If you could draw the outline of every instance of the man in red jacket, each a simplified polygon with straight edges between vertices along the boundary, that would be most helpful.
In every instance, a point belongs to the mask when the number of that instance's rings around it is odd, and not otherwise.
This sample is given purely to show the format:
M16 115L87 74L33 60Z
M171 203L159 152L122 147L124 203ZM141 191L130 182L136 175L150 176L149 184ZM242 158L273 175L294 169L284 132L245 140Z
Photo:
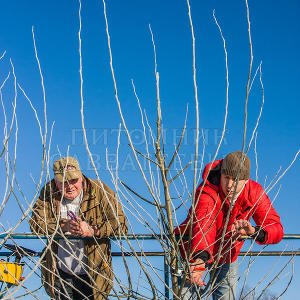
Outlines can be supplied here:
M203 181L196 191L194 202L185 221L175 230L175 234L182 236L189 235L191 227L191 238L183 242L181 246L181 255L185 260L190 262L190 272L183 290L183 299L199 299L196 286L203 286L202 278L206 270L206 266L210 266L213 292L213 299L232 300L236 299L236 287L238 279L237 257L244 242L239 238L244 235L251 236L260 245L279 243L283 236L283 229L279 216L274 209L268 197L260 185L250 179L250 160L246 155L237 150L229 154L224 158L209 164L205 167L203 174ZM251 216L256 224L254 228L250 223Z

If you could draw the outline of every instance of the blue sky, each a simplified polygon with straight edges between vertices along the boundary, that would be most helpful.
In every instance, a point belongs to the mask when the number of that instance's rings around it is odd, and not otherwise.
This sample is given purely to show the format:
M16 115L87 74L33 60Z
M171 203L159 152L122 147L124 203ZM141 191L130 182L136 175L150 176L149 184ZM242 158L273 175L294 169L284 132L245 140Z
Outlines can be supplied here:
M166 150L170 153L184 123L186 107L189 103L186 141L182 148L183 164L188 162L194 153L195 108L192 65L192 43L186 1L113 0L106 3L114 65L120 100L127 124L137 148L144 151L145 143L141 136L141 119L131 83L133 78L142 106L146 111L150 124L154 130L156 119L156 95L153 48L149 28L151 24L156 46L164 127L166 131ZM70 154L78 157L82 168L87 175L94 177L82 139L80 112L80 88L78 42L78 11L79 5L77 1L31 1L2 0L0 14L0 56L6 50L5 56L0 62L0 84L11 70L9 59L13 62L18 83L22 86L36 108L44 128L43 115L43 97L38 68L35 58L32 36L33 27L46 90L48 129L55 121L50 152L51 160L55 159L60 152L65 155L69 146ZM258 181L263 185L270 182L280 167L284 170L291 162L299 148L300 127L299 116L299 96L300 64L299 55L300 3L296 1L254 1L249 1L254 59L253 73L262 61L262 76L265 92L265 103L261 120L258 128L257 147L259 168ZM241 1L219 1L191 1L191 6L196 42L196 59L200 126L206 137L205 163L209 162L214 153L223 126L226 88L223 44L212 15L214 9L226 40L229 70L229 110L225 138L218 157L223 157L226 153L241 149L247 76L249 67L249 48L245 2ZM101 179L112 187L111 178L105 163L105 149L112 155L109 163L113 164L117 145L117 130L121 121L117 108L110 69L102 1L91 0L82 2L82 50L85 104L84 109L87 134ZM17 108L18 126L17 179L29 201L33 198L35 184L32 179L39 180L42 150L38 127L34 115L22 93L18 89ZM269 195L273 199L280 185L281 189L273 205L282 217L285 233L299 233L299 159ZM121 137L120 156L120 177L143 194L148 193L133 163L124 132ZM255 125L262 99L262 92L257 76L249 98L247 143ZM21 215L15 201L12 197L0 220L7 227L13 226ZM13 82L12 75L2 91L8 118L12 118ZM299 279L299 259L295 257L295 279L289 291L282 299L295 299L296 283ZM299 248L299 243L284 240L280 245L269 249ZM252 163L251 177L255 179L254 144L249 153ZM192 170L188 169L186 175L190 188L192 183ZM28 225L24 222L17 231L28 231ZM186 212L182 210L178 215L179 222L184 219ZM260 258L262 264L273 259ZM273 287L275 292L280 291L280 284ZM3 128L4 120L1 112L0 121ZM136 232L142 232L143 228L136 227ZM5 171L1 160L1 172ZM25 199L20 201L26 207ZM1 185L6 184L1 177ZM13 154L13 143L10 150Z

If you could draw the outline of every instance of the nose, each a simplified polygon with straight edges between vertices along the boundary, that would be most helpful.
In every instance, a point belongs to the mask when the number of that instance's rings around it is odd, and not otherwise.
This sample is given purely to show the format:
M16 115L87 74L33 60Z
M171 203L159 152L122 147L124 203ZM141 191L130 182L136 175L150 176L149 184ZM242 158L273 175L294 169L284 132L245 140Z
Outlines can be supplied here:
M66 182L65 185L67 189L71 189L72 187L72 183L68 182Z
M234 181L235 180L229 179L227 183L227 189L230 190L234 185Z

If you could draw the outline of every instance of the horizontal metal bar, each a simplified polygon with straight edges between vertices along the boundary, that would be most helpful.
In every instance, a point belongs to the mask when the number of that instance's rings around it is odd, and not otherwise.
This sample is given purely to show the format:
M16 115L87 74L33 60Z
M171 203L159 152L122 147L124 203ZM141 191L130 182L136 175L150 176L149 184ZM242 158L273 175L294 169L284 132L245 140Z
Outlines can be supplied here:
M9 238L12 239L47 239L50 237L45 235L40 235L38 236L31 233L17 233L15 234L11 234ZM140 239L148 239L150 240L155 239L158 237L157 236L149 234L140 234L138 235L127 235L126 238L131 240ZM81 238L83 237L77 236L65 235L65 238L72 239L93 239L93 237L87 237ZM4 239L8 234L0 234L0 239ZM118 240L120 237L112 237L108 237L113 240ZM59 236L55 236L54 239L62 239L62 237L58 235ZM124 239L124 237L122 237L120 238L123 239Z
M19 239L45 239L49 238L45 235L42 235L38 236L31 233L15 233L17 234L12 234L11 233L10 238ZM148 239L153 240L151 239L156 239L162 235L158 234L156 235L148 234L138 234L132 235L134 234L130 234L126 236L126 237L131 240L140 239ZM287 234L283 236L283 239L300 239L300 234ZM66 238L79 239L90 239L89 237L85 238L69 236L65 236ZM9 234L5 233L2 233L4 234L0 234L0 239L6 238L5 237ZM110 239L116 240L120 239L120 237L110 237ZM251 237L245 236L241 238L248 239L252 239L250 238ZM57 236L53 238L56 239L60 239L63 237ZM162 236L163 237L161 238L166 238L166 236ZM125 237L121 237L122 240Z
M246 252L244 251L239 253L239 256L300 256L300 251L263 251L265 252L256 251Z
M112 252L111 255L114 256L120 256L124 255L125 256L136 256L134 255L141 256L164 256L164 252L135 252L135 254L132 252L123 252L123 255L122 252ZM8 251L4 252L0 252L0 257L11 256L13 252L9 252ZM35 255L36 257L41 256L42 252L38 252L38 255Z
M262 252L258 251L253 251L249 252L240 252L239 256L300 256L300 251L266 251ZM163 252L134 252L139 256L163 256L166 254ZM122 256L122 252L112 252L112 256ZM131 252L124 252L124 255L127 256L133 256L135 255Z
M245 252L239 252L239 256L300 256L300 251L266 251L262 252L258 251ZM132 257L136 255L139 256L163 256L166 254L162 251L158 252L149 252L145 251L147 252L135 252L135 254L131 252L120 252L112 252L112 256L116 256L116 257L124 255L125 256L132 256ZM0 252L0 257L4 257L11 256L13 252ZM38 255L34 256L39 256L43 253L38 251Z

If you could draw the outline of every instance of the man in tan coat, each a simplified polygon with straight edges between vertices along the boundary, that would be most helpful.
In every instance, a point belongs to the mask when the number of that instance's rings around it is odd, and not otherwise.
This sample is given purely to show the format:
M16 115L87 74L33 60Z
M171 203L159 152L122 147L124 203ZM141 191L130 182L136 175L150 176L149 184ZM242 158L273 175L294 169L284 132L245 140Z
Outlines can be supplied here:
M113 283L113 276L111 260L111 249L109 236L118 236L127 234L126 220L121 206L112 190L103 183L86 177L81 172L77 160L71 157L66 157L55 161L53 165L54 179L49 182L42 188L39 198L34 205L30 222L31 231L36 235L48 235L48 244L42 255L42 281L47 292L50 297L58 300L71 299L77 300L82 299L102 300L107 299ZM85 238L79 239L66 238L68 235ZM60 237L59 239L51 239L54 235Z

